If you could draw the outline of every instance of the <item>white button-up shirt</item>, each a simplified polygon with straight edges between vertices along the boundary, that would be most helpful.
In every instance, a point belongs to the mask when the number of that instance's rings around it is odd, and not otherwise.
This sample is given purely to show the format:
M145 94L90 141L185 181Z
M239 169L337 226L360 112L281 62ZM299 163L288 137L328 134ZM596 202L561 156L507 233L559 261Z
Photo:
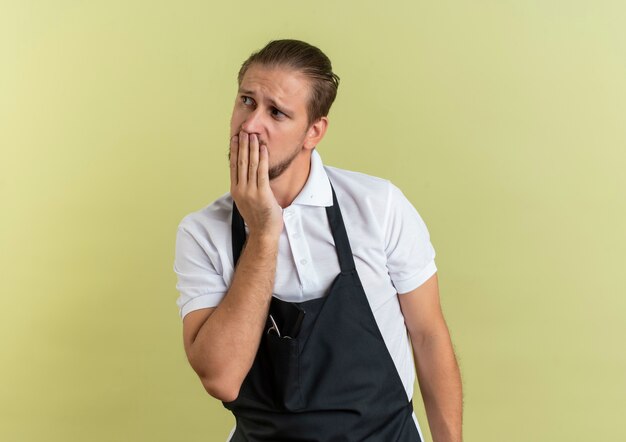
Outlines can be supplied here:
M300 302L324 296L340 270L333 239L328 222L325 207L333 204L330 180L335 190L352 250L357 271L377 323L407 393L408 399L412 397L415 376L412 353L398 299L398 294L407 293L418 287L436 272L435 255L426 226L417 212L401 191L387 180L323 165L319 155L314 149L312 153L310 174L303 189L290 206L283 209L284 228L280 236L274 288L274 296L286 301ZM229 289L234 273L231 239L232 197L227 193L208 206L185 217L178 226L174 270L178 277L177 289L180 294L177 301L181 317L194 310L217 306Z

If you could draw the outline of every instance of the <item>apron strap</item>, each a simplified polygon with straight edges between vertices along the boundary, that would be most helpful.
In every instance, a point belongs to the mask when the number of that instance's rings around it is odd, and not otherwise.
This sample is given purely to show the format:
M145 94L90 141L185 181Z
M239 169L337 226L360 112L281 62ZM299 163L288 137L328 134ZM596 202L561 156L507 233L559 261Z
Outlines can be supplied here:
M232 220L231 224L232 242L232 246L233 260L234 266L235 268L240 257L246 238L244 219L242 217L233 199Z
M340 209L334 189L331 182L331 187L333 198L333 206L326 207L327 215L334 240L340 266L342 272L347 273L355 270L355 265L350 245Z

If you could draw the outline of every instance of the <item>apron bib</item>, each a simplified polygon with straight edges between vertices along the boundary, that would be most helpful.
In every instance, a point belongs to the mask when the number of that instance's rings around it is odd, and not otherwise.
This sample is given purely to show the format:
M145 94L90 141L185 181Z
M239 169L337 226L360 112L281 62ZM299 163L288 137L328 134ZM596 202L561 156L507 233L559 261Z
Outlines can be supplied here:
M333 206L325 208L333 236L341 270L325 297L297 303L290 303L272 297L268 321L254 362L242 385L237 400L223 404L236 417L236 427L231 442L359 442L363 441L398 442L422 442L413 417L412 403L408 401L404 387L378 327L356 270L342 215L333 189ZM232 239L233 255L236 264L246 238L244 222L233 201Z

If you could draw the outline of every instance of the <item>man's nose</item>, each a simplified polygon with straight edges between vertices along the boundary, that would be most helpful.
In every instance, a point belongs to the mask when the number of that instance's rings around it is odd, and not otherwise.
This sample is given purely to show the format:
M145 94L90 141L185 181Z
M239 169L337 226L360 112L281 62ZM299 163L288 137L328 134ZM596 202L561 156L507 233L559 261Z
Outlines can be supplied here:
M255 133L259 135L262 123L262 118L259 111L255 109L255 111L250 112L242 124L241 127L242 130L250 134Z

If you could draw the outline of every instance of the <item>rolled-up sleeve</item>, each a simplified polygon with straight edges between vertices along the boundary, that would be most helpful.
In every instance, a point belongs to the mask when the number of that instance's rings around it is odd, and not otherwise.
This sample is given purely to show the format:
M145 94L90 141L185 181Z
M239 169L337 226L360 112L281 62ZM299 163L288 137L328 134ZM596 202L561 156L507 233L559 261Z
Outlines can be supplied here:
M430 236L427 228L421 217L413 206L399 189L391 183L390 185L386 220L384 224L385 248L387 256L387 266L390 277L398 293L407 293L418 287L433 275L437 270L434 259L435 251L430 241Z
M180 294L176 302L179 308L181 319L190 312L195 310L217 306L227 291L228 287L225 282L219 265L218 252L204 232L194 232L192 227L186 226L183 219L177 230L174 265L173 269L177 276L176 288Z

